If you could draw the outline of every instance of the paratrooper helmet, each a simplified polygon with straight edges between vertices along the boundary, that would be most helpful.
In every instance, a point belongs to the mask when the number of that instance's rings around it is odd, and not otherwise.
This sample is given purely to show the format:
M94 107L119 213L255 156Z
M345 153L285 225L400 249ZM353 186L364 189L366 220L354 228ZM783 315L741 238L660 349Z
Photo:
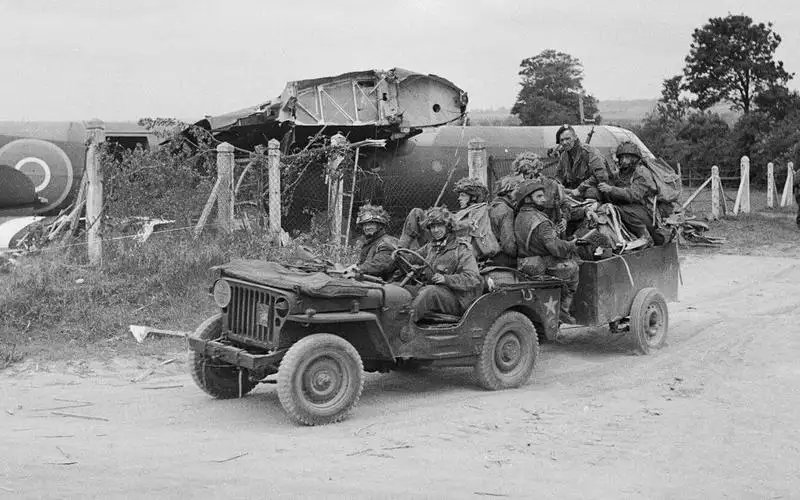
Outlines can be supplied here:
M497 183L496 194L499 195L504 195L512 192L516 189L519 184L519 180L517 177L508 175L501 178Z
M528 174L533 176L542 171L544 167L544 164L540 156L533 152L528 151L518 154L512 164L512 168L515 173L523 176L524 177Z
M479 179L475 177L466 177L457 181L454 187L454 191L457 193L465 193L472 197L475 203L483 203L488 197L488 189L484 183Z
M641 152L638 146L634 143L630 141L624 141L618 145L615 155L618 159L622 155L626 154L634 156L641 160L642 158Z
M387 226L390 221L389 213L381 206L373 205L368 203L361 206L358 213L356 223L358 227L365 223L370 222L375 222Z
M432 225L439 224L443 224L450 230L453 226L453 221L452 216L448 209L444 207L431 207L426 211L424 219L422 223L424 227L428 228Z

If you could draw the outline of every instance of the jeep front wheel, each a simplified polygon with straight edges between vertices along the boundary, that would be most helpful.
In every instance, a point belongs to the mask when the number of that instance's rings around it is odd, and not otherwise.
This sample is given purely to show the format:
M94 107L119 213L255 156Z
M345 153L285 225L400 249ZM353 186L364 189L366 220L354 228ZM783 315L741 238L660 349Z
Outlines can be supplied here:
M240 397L250 392L258 383L250 380L249 371L210 357L200 352L193 351L190 366L192 376L195 382L204 392L218 399L228 399ZM220 338L222 331L222 315L218 314L209 318L200 325L195 333L196 337L203 340L214 340Z
M338 336L330 334L315 334L301 339L289 348L280 364L277 379L277 389L280 402L292 419L306 425L321 425L340 421L354 408L360 397L364 385L363 363L357 351L349 342Z
M495 320L485 337L474 370L479 383L484 389L493 390L518 387L524 384L531 376L538 353L538 342L535 328L531 321L521 313L511 311L503 314Z

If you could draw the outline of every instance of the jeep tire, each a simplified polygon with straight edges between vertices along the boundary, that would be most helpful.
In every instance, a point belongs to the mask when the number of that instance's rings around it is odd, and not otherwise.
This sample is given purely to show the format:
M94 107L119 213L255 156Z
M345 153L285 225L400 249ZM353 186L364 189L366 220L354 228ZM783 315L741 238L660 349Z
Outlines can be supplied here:
M322 425L341 421L356 405L362 392L364 383L363 363L356 349L346 340L338 336L330 334L314 334L303 338L290 347L283 358L279 367L277 379L277 389L280 402L292 419L305 425Z
M250 380L249 370L232 365L212 358L198 351L193 351L190 360L191 373L195 382L203 391L217 399L229 399L243 396L251 391L258 383ZM198 327L195 333L196 337L203 340L213 340L219 338L222 332L222 314L216 314L205 321Z
M630 314L630 335L635 344L638 353L647 354L653 349L662 347L666 339L668 328L668 308L664 297L656 288L644 288L637 293L632 304Z
M474 370L479 385L486 389L491 390L519 387L528 381L531 376L538 354L538 339L534 325L526 316L518 312L510 311L503 314L496 319L485 336Z

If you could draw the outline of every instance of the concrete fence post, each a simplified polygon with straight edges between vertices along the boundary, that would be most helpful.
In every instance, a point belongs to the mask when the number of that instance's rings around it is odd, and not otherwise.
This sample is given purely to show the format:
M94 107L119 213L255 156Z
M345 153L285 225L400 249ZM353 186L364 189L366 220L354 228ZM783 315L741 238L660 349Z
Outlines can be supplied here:
M282 226L281 184L280 171L280 142L275 139L271 139L268 143L268 171L269 193L269 231L279 242Z
M793 162L787 162L787 175L783 190L782 195L780 206L783 207L787 206L791 206L793 197L794 170L794 166Z
M711 216L712 220L718 220L720 213L720 187L719 168L715 164L711 169Z
M469 140L468 145L468 158L467 156L469 177L475 177L481 180L484 184L488 186L488 161L485 141L479 138L474 138Z
M233 206L234 208L233 185L234 147L225 141L217 146L217 170L219 186L219 190L217 196L217 216L218 222L223 231L230 233L233 229Z
M335 154L330 156L328 161L327 168L326 182L328 183L328 216L331 242L337 245L341 244L342 234L342 229L344 178L343 173L339 167L344 158L342 155ZM343 146L347 143L347 139L342 134L338 133L331 138L331 146Z
M740 183L735 204L734 202L733 214L737 215L740 209L742 213L750 213L750 188L749 183L750 177L749 173L750 169L750 162L748 156L742 156L740 163Z
M87 181L86 217L87 235L88 254L91 264L96 265L102 264L102 223L101 219L103 208L103 176L97 150L100 143L105 142L105 125L103 121L95 119L87 123L88 146L85 165Z
M774 164L770 161L767 166L767 208L773 208L774 204L775 191L774 172Z

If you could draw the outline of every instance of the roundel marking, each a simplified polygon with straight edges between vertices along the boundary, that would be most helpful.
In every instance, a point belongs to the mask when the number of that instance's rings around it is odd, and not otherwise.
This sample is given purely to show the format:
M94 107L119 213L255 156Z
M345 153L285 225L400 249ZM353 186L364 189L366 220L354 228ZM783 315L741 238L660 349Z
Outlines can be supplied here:
M48 204L40 209L36 210L37 213L46 212L58 207L69 195L73 187L74 173L72 162L65 152L58 145L45 140L29 138L22 138L11 141L0 148L0 163L15 165L16 169L26 174L36 186L35 190L38 195L48 200Z
M40 192L49 185L51 178L51 171L49 165L42 159L35 157L26 157L17 162L14 168L19 171L21 171L30 177L35 179L41 177L41 181L35 188L36 193ZM30 172L30 168L22 169L31 163L39 166L41 170L41 174Z

